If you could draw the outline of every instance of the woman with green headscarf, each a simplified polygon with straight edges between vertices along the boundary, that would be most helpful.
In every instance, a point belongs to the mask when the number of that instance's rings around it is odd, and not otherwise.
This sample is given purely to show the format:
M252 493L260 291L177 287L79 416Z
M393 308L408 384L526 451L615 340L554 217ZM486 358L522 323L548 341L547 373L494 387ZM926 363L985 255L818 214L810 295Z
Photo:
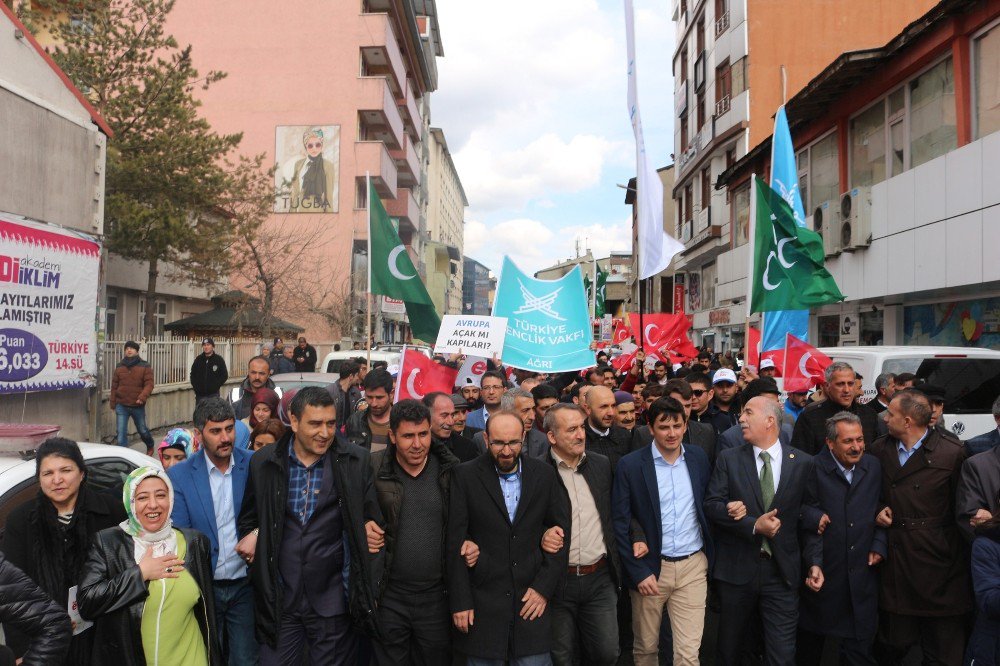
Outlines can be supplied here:
M79 595L80 613L95 621L94 663L127 666L207 666L221 663L216 649L215 620L208 538L195 530L173 528L170 518L174 499L172 486L166 473L159 468L143 467L132 471L123 488L123 502L128 518L118 526L97 533L84 569Z

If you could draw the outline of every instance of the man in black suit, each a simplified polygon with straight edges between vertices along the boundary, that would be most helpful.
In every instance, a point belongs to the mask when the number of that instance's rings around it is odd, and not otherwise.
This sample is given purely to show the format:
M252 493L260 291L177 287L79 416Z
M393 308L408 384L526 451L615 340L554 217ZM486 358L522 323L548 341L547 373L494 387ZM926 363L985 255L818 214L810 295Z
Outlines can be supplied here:
M473 663L498 664L506 661L513 666L547 665L552 644L551 612L545 611L568 567L567 548L554 555L541 551L542 535L550 527L558 525L567 535L571 527L567 497L552 466L540 460L520 456L525 427L519 415L505 410L492 413L487 423L486 438L488 454L458 466L453 472L447 542L447 565L450 601L454 624L459 633L454 646ZM467 540L479 548L478 560L469 568Z
M608 457L585 451L585 414L578 405L559 403L547 409L544 424L551 447L544 459L556 470L567 497L571 518L571 531L565 535L559 526L551 528L542 546L547 552L556 554L567 544L569 566L552 606L553 640L552 658L555 666L570 666L585 657L589 664L611 666L617 662L619 650L618 622L616 613L620 575L611 512L612 471Z
M433 438L441 442L462 462L466 462L478 456L478 452L472 441L464 437L453 430L454 419L457 409L450 395L442 392L433 392L424 396L422 403L429 409L431 416L431 431Z
M745 404L740 421L747 444L720 452L706 495L704 511L716 529L716 558L713 572L720 603L720 621L717 663L723 666L738 664L753 612L758 609L762 620L766 663L776 666L794 663L796 629L798 621L798 588L802 581L799 540L799 519L805 487L813 463L807 453L779 444L779 430L783 417L781 404L759 395ZM808 575L814 584L822 584L822 573L818 566L810 566ZM817 525L813 525L811 538L816 538Z
M743 392L744 400L748 402L752 398L760 396L773 400L780 405L780 390L773 378L766 377L752 380L747 385ZM723 432L718 438L717 447L719 451L731 448L736 448L746 443L741 425L737 424ZM793 427L787 423L782 423L779 435L779 441L782 446L791 446Z
M992 405L992 414L997 427L984 434L976 436L965 442L966 453L968 457L996 448L1000 443L1000 397L998 397Z
M614 424L616 405L613 391L605 386L593 386L587 392L586 397L582 404L588 416L586 431L586 450L608 456L614 468L622 456L632 451L632 433Z
M823 573L823 584L817 590L809 578L802 592L797 657L799 666L817 666L821 663L826 636L839 638L840 663L852 666L875 666L872 650L878 615L878 585L877 566L887 555L887 536L884 528L875 526L874 516L880 509L882 470L877 458L866 454L862 425L857 416L848 412L840 412L827 420L827 449L816 455L807 485L807 492L815 501L816 507L807 506L803 513L814 513L809 519L818 523L823 531L821 540L810 540L815 552L807 554L807 560L818 561Z
M712 543L703 504L710 473L708 458L700 448L681 444L686 423L683 405L671 398L659 398L646 410L653 434L653 443L624 457L617 468L613 497L614 524L619 554L631 596L635 640L633 654L636 665L656 666L663 610L668 609L673 639L673 664L696 664L703 635L707 592L707 574L712 551ZM636 521L644 534L645 548L633 543L632 526Z

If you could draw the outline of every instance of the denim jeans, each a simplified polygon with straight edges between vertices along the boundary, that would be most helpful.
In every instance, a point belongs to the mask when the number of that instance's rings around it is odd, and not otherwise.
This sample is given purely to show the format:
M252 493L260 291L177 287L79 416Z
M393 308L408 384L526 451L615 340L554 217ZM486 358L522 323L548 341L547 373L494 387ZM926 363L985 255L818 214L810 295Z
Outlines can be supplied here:
M255 638L253 590L251 586L249 576L235 581L217 581L214 585L215 613L220 642L223 649L224 662L231 666L252 666L258 663L258 645Z
M128 447L128 422L130 417L134 421L137 432L147 448L152 448L154 444L153 438L145 422L145 411L144 406L129 407L117 403L115 410L117 421L117 433L118 445Z

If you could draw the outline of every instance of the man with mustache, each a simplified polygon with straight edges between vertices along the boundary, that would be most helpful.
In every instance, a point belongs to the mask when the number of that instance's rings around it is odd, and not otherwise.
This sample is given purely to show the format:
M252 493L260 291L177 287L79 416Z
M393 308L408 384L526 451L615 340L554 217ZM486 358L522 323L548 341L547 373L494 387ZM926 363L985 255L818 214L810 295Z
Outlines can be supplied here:
M817 454L806 487L819 509L806 505L802 511L820 514L814 517L822 532L822 540L809 542L814 551L811 556L821 564L824 582L817 588L809 578L800 594L800 616L797 652L798 663L819 666L827 636L839 638L841 664L875 664L872 653L878 608L878 566L887 555L886 529L876 526L873 517L879 510L882 474L881 464L874 456L866 454L862 423L857 415L843 410L828 419L826 425L826 450Z

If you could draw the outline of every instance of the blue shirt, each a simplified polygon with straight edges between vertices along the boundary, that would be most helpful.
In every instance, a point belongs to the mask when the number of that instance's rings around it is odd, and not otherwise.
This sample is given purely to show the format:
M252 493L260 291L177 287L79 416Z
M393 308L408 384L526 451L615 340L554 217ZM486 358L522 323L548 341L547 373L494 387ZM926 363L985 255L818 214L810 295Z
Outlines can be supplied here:
M849 469L845 467L835 458L834 459L835 463L849 484L853 484L853 475L855 467Z
M689 555L703 548L703 540L700 525L698 519L689 471L687 470L683 445L679 458L672 464L666 461L653 442L652 454L658 489L661 518L661 555L669 557L677 557Z
M914 445L908 451L902 442L899 442L897 452L900 465L901 466L905 465L912 455L921 447L929 432L929 428Z
M521 466L519 461L516 471L506 474L498 471L501 492L503 496L509 519L512 524L516 514L521 492Z
M289 463L288 507L291 512L298 517L302 524L307 523L316 507L324 473L324 461L322 457L309 467L300 462L295 453L294 446L289 444Z
M238 541L236 527L232 474L234 466L232 458L226 472L221 472L206 455L205 460L207 464L208 475L218 533L219 553L214 574L214 580L229 580L242 578L247 575L246 565L235 550Z

